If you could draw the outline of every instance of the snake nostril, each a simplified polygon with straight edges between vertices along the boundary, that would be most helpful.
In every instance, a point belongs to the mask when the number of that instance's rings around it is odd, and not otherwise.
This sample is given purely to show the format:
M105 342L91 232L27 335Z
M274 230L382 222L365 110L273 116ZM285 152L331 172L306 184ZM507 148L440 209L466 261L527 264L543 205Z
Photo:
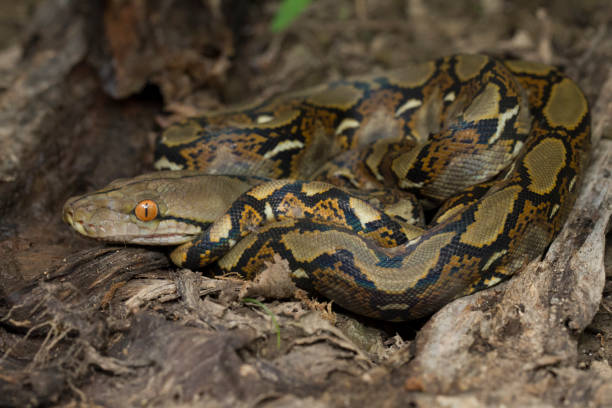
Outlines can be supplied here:
M64 211L63 218L67 223L71 224L73 223L74 215L72 209L65 209Z

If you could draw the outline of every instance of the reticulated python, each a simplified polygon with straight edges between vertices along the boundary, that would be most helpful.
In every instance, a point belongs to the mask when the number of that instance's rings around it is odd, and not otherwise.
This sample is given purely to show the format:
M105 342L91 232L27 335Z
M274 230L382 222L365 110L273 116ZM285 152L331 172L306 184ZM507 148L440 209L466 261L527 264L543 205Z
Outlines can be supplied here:
M198 270L215 261L218 272L236 271L248 278L262 269L263 263L277 253L289 261L292 279L301 287L316 291L355 313L388 320L406 320L428 315L453 299L496 284L542 254L563 223L574 201L590 140L590 122L587 101L575 83L553 67L521 61L500 61L479 55L446 57L379 76L338 81L305 91L283 95L249 107L188 120L167 129L159 140L157 168L173 169L115 182L97 192L68 200L63 218L81 234L99 239L138 244L180 245L170 256L177 265ZM425 227L420 201L432 220Z

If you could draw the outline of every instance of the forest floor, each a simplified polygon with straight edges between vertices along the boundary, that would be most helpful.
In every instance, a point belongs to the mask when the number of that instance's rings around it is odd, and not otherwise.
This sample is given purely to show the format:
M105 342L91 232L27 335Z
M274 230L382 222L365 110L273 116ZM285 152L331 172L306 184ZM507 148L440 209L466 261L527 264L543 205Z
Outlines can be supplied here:
M530 0L314 0L309 8L283 32L273 33L269 27L279 2L238 0L81 2L76 0L0 1L0 303L0 406L71 406L350 407L356 406L415 407L555 406L612 407L612 238L608 232L612 200L612 11L608 0L537 2ZM581 195L567 225L541 262L536 262L508 282L451 303L427 320L401 324L382 323L353 315L319 299L265 300L275 319L256 305L242 301L243 281L210 278L171 266L166 253L157 249L105 245L80 238L61 222L61 210L66 198L104 186L112 180L151 171L155 139L163 128L182 118L351 75L381 72L415 62L458 53L483 53L502 58L520 58L558 66L583 88L592 109L593 151Z

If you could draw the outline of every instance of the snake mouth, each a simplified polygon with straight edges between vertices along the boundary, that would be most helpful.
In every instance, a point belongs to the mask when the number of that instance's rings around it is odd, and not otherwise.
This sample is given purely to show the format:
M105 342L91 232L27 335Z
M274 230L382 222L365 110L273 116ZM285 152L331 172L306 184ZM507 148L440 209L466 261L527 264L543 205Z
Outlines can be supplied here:
M164 233L123 233L113 232L107 233L101 225L97 227L91 224L86 225L81 220L70 220L69 224L82 236L100 241L111 243L117 243L143 245L166 246L177 245L185 243L194 239L199 235L196 233L174 233L170 232Z
M154 227L139 225L125 217L117 215L116 219L103 217L104 222L96 222L96 216L87 217L67 205L64 210L63 220L82 236L93 239L110 243L164 246L179 245L194 239L201 233L201 228L194 225L175 221L164 221L157 223Z
M124 237L125 242L132 244L145 245L150 245L169 246L182 244L190 241L196 238L197 235L174 234L168 233L170 234L145 235L141 236L128 236Z

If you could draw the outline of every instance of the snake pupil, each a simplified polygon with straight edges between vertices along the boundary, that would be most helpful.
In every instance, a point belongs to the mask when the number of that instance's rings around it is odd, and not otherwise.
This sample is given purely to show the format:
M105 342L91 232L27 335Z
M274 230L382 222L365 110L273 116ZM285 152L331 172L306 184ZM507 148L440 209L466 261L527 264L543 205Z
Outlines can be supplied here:
M157 205L154 201L150 200L144 200L137 204L134 210L134 213L139 220L144 221L150 221L156 218L158 214L158 209Z

